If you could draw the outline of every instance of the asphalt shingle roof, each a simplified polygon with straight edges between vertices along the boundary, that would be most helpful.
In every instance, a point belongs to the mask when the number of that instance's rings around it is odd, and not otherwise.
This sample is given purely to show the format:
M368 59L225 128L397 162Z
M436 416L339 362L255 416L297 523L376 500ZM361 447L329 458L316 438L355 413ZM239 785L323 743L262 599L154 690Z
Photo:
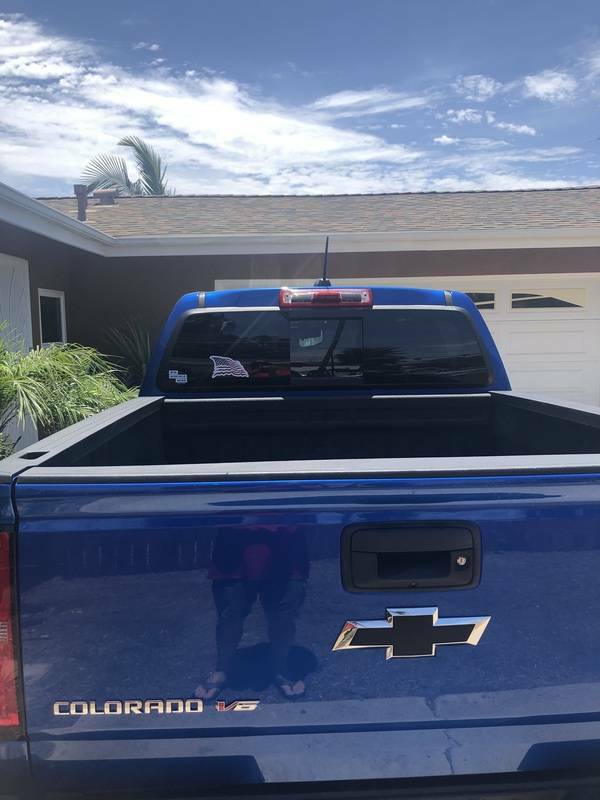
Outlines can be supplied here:
M600 187L512 191L309 196L219 196L118 197L115 205L101 205L93 198L88 199L87 224L117 237L153 235L238 234L363 233L409 231L473 230L513 228L600 227ZM76 199L71 198L39 198L43 203L76 219Z

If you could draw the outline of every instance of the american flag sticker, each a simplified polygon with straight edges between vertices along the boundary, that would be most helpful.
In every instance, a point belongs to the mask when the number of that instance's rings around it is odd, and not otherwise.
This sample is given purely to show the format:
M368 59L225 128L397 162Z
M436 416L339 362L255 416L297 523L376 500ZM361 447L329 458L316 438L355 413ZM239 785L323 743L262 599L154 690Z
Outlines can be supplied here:
M213 369L212 378L221 377L230 377L249 378L249 374L240 362L231 358L213 355L209 357L213 363Z

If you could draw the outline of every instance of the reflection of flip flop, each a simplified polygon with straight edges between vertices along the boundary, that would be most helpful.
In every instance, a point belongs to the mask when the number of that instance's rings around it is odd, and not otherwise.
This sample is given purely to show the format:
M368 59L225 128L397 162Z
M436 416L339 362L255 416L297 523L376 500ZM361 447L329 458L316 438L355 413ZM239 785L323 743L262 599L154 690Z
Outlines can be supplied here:
M225 685L227 680L226 673L215 671L209 674L203 684L198 686L195 691L195 696L204 700L213 700L218 696ZM217 677L220 675L224 676L221 678Z
M274 682L284 698L291 700L299 699L305 695L306 688L304 682L300 680L294 682L282 675L275 675Z

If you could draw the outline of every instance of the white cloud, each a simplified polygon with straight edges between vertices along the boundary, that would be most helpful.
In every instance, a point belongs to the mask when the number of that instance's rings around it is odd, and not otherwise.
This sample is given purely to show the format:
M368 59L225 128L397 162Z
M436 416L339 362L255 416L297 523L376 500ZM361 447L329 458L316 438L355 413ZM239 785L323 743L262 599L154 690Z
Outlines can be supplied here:
M574 77L565 72L548 69L534 75L529 75L524 78L524 85L523 92L526 97L533 97L552 102L557 102L569 100L574 96L577 89L577 82Z
M509 151L495 157L504 163L527 162L531 163L540 162L560 162L577 156L581 154L581 148L562 146L547 148L536 148L520 151Z
M504 171L490 172L485 171L470 177L451 177L440 180L436 186L436 191L501 191L552 188L562 188L573 185L572 181L561 179L542 179L520 175Z
M482 137L466 137L461 140L464 146L474 149L479 149L486 150L503 148L509 145L507 141L501 139Z
M43 33L33 22L19 15L0 16L0 77L22 79L49 80L81 72L78 61L90 53L87 47L79 43ZM73 50L68 51L69 44Z
M535 136L537 133L536 129L526 124L518 124L500 121L495 123L494 122L494 127L512 133L522 134L531 136Z
M460 140L456 138L452 138L444 134L434 138L433 141L438 144L447 145L457 144Z
M120 22L121 25L138 29L147 25L149 22L148 18L134 13L123 19Z
M123 152L115 143L127 133L142 136L160 151L169 166L168 181L181 193L318 193L414 191L455 188L493 188L523 185L569 183L558 174L563 166L582 156L570 148L520 149L500 141L479 138L459 139L457 148L442 146L454 138L442 133L426 146L399 141L401 123L384 120L381 129L360 130L354 117L364 126L373 114L430 107L437 99L430 93L405 94L386 88L339 92L306 105L284 105L234 81L196 68L182 73L147 67L131 70L104 62L97 51L75 40L48 34L42 27L23 17L0 17L0 179L34 193L71 192L89 158L102 151ZM498 124L493 112L458 107L443 115L444 122ZM554 172L548 181L528 175L534 164L549 164ZM394 143L384 135L393 128Z
M391 189L393 172L401 170L420 156L420 150L400 144L390 144L376 134L337 128L314 109L290 108L261 99L233 81L191 74L179 78L155 73L134 73L102 63L88 54L70 59L70 53L77 51L69 40L62 40L61 56L69 67L47 88L28 79L0 85L0 118L10 121L0 141L0 167L9 175L38 175L62 180L67 184L76 181L89 158L99 152L116 149L114 144L126 133L144 136L160 149L169 165L169 181L181 191L215 192L233 190L266 193L276 191L308 192L322 190L324 175L344 191L360 185L370 191L384 185ZM36 45L45 36L39 27L27 21L27 35L21 38L23 50L43 52L48 49ZM8 27L19 28L22 20L11 20ZM10 58L20 58L21 52L12 52ZM0 69L7 62L0 53ZM70 74L77 72L77 80L69 81Z
M286 65L291 72L300 75L301 77L308 78L313 77L314 73L298 66L295 62L291 61L287 61Z
M478 74L462 76L453 84L456 91L467 99L479 102L484 102L488 100L496 94L502 89L502 84L492 77Z
M481 123L483 117L479 111L471 108L464 108L462 109L450 109L446 111L446 115L449 121L460 124L469 123Z
M490 125L498 129L508 131L506 132L533 136L537 135L537 130L533 127L526 124L521 124L502 121L497 121L495 112L486 109L485 114L485 121Z
M132 49L137 50L147 50L152 52L156 52L161 49L159 43L152 43L141 41L132 45Z
M596 45L589 54L584 57L583 62L585 73L585 77L593 79L597 78L598 74L600 74L600 51Z
M44 60L28 57L16 57L5 61L0 66L0 76L30 79L47 80L75 74L81 72L78 68L60 58L54 57L45 58Z
M311 107L316 110L326 112L329 116L340 117L355 117L386 112L422 108L428 104L429 98L423 95L409 95L392 91L386 88L376 88L363 91L346 90L322 97L313 102Z

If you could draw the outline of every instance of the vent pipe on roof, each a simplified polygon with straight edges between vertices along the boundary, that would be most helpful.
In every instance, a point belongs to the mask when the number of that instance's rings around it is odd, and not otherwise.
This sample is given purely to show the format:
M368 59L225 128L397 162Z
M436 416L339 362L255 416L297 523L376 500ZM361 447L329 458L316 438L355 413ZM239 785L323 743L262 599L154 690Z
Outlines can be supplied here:
M99 205L114 205L117 194L117 189L101 189L94 191L93 196Z
M77 199L77 219L81 221L86 221L87 200L88 188L86 184L74 184L74 193Z

